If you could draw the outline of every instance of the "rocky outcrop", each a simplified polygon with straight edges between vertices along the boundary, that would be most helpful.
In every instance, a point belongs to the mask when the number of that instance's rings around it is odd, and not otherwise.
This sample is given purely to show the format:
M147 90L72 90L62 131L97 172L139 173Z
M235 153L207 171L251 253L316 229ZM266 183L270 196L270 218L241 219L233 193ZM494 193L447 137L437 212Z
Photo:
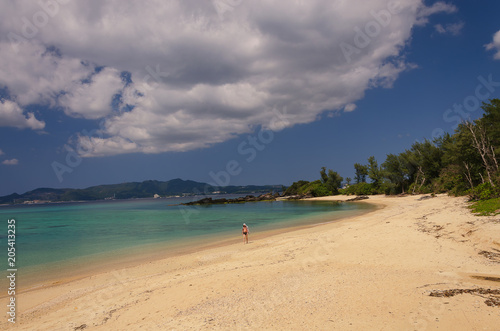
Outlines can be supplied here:
M186 203L183 203L183 205L205 205L216 204L239 203L251 202L266 201L275 201L276 197L280 197L278 193L274 194L269 193L267 194L263 194L258 196L248 195L244 197L240 197L232 199L220 198L222 199L214 199L210 197L204 198L199 200Z
M348 199L344 201L348 202L357 201L369 199L369 197L365 195L361 195L363 196L357 196L354 198Z
M291 195L283 196L279 199L284 200L298 200L312 198L314 197L310 194L299 194L297 195Z
M420 201L430 199L436 196L429 195L427 196L423 196L417 199L417 201Z

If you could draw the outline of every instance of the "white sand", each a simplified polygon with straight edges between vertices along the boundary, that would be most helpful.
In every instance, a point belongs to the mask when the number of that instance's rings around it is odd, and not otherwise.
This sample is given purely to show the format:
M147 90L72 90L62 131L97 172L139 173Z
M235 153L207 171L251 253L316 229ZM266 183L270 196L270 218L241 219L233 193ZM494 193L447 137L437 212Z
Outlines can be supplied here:
M367 202L386 206L365 215L338 222L267 237L252 233L249 245L232 244L95 275L75 281L38 289L17 295L17 324L8 324L6 314L0 325L0 329L39 330L72 330L76 329L115 330L188 330L192 329L313 330L500 330L500 308L485 305L487 296L467 293L449 297L430 297L429 293L434 290L483 288L500 289L500 282L473 278L477 276L500 277L500 255L481 256L480 251L500 252L500 217L475 217L467 210L464 198L442 197L418 201L419 196L399 197L371 197ZM8 297L2 297L0 305L6 307ZM346 197L327 197L322 200L338 200Z

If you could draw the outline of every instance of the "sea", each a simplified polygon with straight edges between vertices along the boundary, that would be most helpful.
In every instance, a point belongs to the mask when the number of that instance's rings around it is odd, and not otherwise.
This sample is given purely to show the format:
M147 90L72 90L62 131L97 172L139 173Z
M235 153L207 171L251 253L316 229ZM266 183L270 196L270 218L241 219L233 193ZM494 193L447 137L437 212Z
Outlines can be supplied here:
M91 274L117 264L136 263L203 248L223 242L241 241L241 224L246 223L250 230L250 242L266 233L311 226L365 213L375 208L371 204L357 203L338 203L322 201L270 201L194 206L187 206L181 204L203 198L199 197L117 200L6 206L0 207L3 229L0 233L0 246L5 253L4 270L16 268L22 283L27 286L57 278L69 277L87 273ZM15 219L15 265L8 265L8 246L8 220ZM216 198L234 198L238 195L225 196L217 195Z

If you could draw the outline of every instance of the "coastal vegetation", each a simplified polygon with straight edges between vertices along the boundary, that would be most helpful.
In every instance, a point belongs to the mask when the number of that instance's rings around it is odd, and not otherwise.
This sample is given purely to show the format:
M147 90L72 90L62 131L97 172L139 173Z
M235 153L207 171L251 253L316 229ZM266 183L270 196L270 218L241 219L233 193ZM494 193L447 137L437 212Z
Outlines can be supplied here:
M324 167L320 169L320 178L313 181L298 180L287 188L276 185L254 186L231 186L219 187L193 181L177 179L164 182L151 180L149 181L95 186L84 189L57 189L41 188L20 195L16 193L0 198L0 204L21 203L32 201L67 201L113 199L145 198L156 196L215 194L219 193L240 194L260 192L280 192L286 196L305 197L309 196L313 197L342 194L349 195L363 195L384 194L388 195L409 194L429 194L446 193L457 196L468 195L472 201L478 201L472 208L479 214L495 214L500 212L500 169L497 155L500 155L500 99L494 99L482 104L483 116L475 121L464 121L458 125L453 134L446 134L432 141L427 139L413 143L410 148L398 154L388 154L381 164L374 156L370 156L364 164L354 163L354 178L343 179L338 172Z
M493 216L499 214L500 214L500 199L498 198L494 198L492 199L480 200L476 201L472 204L469 207L473 213L474 213L480 216Z
M284 191L284 196L292 196L294 195L305 196L309 195L314 197L331 195L335 195L339 193L339 188L343 180L343 178L336 172L329 169L327 173L325 166L320 170L321 179L311 182L306 181L302 180L294 183Z
M478 206L481 213L492 212L500 209L500 174L498 158L500 154L500 99L493 99L482 105L483 113L482 117L474 121L464 121L458 125L453 135L447 133L440 137L431 141L427 139L420 142L416 142L408 149L398 154L388 154L385 160L380 164L373 155L369 157L366 164L354 163L355 174L354 179L346 178L346 184L340 190L340 182L336 179L341 178L336 172L329 170L327 176L324 166L320 172L321 179L312 182L304 181L294 182L285 193L317 196L333 194L353 194L360 195L383 194L393 195L402 194L416 194L447 193L457 196L469 195L472 201L485 201Z

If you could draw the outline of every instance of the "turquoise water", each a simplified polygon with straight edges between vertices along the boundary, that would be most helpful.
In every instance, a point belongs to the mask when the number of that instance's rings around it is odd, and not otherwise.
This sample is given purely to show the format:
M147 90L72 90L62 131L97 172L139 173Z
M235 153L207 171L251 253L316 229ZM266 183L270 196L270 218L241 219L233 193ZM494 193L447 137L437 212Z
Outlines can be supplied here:
M335 205L331 202L284 201L202 206L180 206L179 203L193 200L193 198L175 198L171 199L150 199L59 204L0 207L0 216L3 220L3 229L0 233L0 245L7 251L7 219L16 219L16 267L19 268L61 263L77 258L85 257L155 244L175 244L201 238L207 242L230 237L240 238L242 222L248 224L252 235L258 232L280 228L314 224L345 217L364 212L372 207L365 204L344 203Z

